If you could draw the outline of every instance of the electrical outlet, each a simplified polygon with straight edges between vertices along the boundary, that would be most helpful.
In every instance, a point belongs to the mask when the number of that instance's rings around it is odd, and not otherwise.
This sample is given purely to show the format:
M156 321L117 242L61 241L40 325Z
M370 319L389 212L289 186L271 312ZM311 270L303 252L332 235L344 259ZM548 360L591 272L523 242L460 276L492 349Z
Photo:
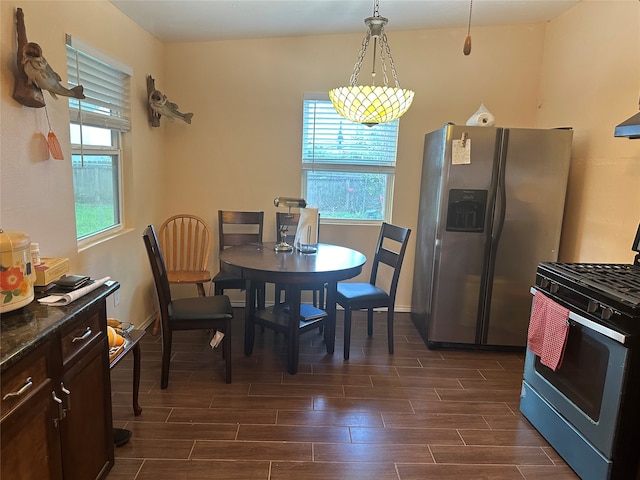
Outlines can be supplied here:
M120 302L120 292L117 290L116 290L113 297L114 299L114 306L118 306Z

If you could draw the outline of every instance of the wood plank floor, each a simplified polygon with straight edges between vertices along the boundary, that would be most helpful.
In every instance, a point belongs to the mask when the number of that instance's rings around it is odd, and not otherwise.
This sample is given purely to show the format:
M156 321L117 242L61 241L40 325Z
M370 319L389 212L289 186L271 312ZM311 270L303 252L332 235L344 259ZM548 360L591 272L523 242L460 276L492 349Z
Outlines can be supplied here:
M311 331L302 336L299 373L293 376L286 373L284 339L271 331L257 332L254 354L246 358L243 353L243 309L236 309L233 336L233 384L225 384L221 350L208 347L211 331L175 332L169 386L166 390L160 390L160 337L148 333L142 341L141 416L134 418L131 405L131 358L126 358L111 372L114 426L130 429L134 434L129 442L115 451L116 462L107 480L305 480L322 479L379 480L468 479L513 480L525 479L566 480L578 478L520 413L518 407L523 365L522 353L438 350L428 350L406 313L395 314L395 355L387 354L385 313L376 314L373 338L367 338L365 314L355 313L349 362L343 361L341 311L338 323L335 355L327 355L320 334Z

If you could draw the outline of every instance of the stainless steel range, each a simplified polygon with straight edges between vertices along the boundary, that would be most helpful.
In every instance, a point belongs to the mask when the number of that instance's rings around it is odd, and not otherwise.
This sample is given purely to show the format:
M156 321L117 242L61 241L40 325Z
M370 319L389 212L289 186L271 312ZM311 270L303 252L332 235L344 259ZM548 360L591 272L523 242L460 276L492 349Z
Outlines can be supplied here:
M620 479L640 479L640 359L640 253L632 264L540 263L537 270L535 286L531 288L531 293L540 292L569 311L569 329L562 363L555 371L542 364L539 357L527 349L520 407L523 414L583 480ZM640 252L640 225L632 249Z

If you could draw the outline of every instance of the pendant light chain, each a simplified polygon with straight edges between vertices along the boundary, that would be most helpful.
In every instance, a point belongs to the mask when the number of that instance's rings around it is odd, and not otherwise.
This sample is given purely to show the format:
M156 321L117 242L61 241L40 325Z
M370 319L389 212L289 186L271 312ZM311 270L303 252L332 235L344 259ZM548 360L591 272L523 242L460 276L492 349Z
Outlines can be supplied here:
M350 79L350 85L355 86L366 54L366 50L368 46L370 39L371 35L369 29L362 43L361 48Z
M472 12L473 0L470 0L469 18L468 21L468 30L467 35L470 35L471 20L472 16Z
M366 34L361 46L348 86L335 88L329 91L329 98L339 115L353 122L371 126L392 121L402 116L411 105L414 95L414 91L400 88L399 81L384 28L389 20L379 14L379 0L374 0L373 16L364 19L367 29ZM356 85L370 41L373 36L374 41L372 46L373 54L373 63L371 72L372 80L371 85ZM381 69L383 85L376 85L376 64L378 56L382 64ZM394 87L389 87L389 69L395 83Z

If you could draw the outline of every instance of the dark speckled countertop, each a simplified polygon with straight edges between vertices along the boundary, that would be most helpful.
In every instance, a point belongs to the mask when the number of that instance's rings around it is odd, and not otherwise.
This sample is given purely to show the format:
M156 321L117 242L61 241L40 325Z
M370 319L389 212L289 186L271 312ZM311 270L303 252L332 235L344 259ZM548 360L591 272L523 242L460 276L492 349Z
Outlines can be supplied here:
M30 304L17 310L0 315L0 373L27 354L68 321L72 320L87 308L111 294L119 288L120 284L114 281L108 281L107 283L65 306L46 306L41 304L34 299ZM36 298L46 297L49 293L36 293Z

